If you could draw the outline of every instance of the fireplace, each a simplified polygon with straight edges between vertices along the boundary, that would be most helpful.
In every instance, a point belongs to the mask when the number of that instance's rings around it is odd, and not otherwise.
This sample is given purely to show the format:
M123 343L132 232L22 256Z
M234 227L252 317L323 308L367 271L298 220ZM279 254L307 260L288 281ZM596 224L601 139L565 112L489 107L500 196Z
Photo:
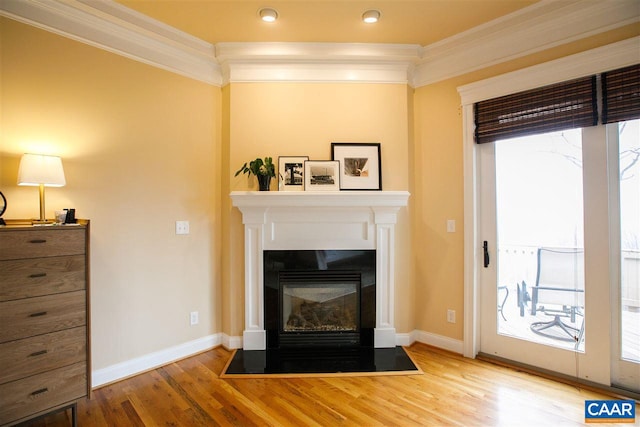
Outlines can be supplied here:
M375 325L375 250L276 250L264 252L264 275L265 325L268 349L300 347L373 347L373 332Z
M398 211L407 205L409 193L404 191L276 192L238 192L231 192L232 204L241 210L244 227L244 330L241 339L230 339L227 345L231 349L241 347L245 350L263 350L291 345L290 340L313 334L313 343L335 340L331 346L369 348L392 348L396 346L396 331L394 325L394 262L395 242L394 237ZM278 301L282 297L278 278L283 269L286 273L333 271L361 273L360 284L355 286L360 302L358 310L360 323L353 330L317 331L285 329L286 322ZM368 259L365 267L353 263L360 258ZM304 278L305 287L312 282L311 278ZM265 254L274 252L273 258ZM317 300L322 298L316 296L311 299ZM336 343L338 337L343 343Z

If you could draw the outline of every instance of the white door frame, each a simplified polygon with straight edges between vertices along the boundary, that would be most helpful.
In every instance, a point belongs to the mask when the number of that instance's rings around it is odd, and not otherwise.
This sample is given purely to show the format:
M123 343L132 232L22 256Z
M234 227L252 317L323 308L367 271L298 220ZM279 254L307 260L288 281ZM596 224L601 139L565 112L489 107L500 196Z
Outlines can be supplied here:
M465 357L475 358L480 349L479 316L478 269L481 268L477 221L478 199L478 190L476 148L474 141L474 115L473 106L476 102L602 72L636 64L638 60L637 48L640 42L640 37L635 37L630 39L513 72L473 83L458 88L462 103L463 123L464 206L464 320L463 353Z

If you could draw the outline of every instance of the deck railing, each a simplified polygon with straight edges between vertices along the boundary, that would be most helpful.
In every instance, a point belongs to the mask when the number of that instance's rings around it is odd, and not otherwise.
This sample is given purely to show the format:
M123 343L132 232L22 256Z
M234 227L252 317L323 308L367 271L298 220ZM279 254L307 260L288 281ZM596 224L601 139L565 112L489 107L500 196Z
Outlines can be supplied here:
M535 285L537 270L537 254L538 246L510 245L503 245L498 248L498 286L506 286L511 290L516 290L516 285L525 281L529 287ZM640 309L640 250L622 250L621 255L621 295L624 309Z

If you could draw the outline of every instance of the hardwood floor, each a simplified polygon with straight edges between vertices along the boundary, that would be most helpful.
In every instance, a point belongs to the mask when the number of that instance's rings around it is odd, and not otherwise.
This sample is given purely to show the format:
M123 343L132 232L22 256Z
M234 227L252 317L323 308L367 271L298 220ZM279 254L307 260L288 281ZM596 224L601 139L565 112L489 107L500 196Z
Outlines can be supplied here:
M584 425L584 401L588 399L607 399L611 397L481 361L469 359L421 344L416 344L406 350L423 371L424 375L363 377L273 379L220 379L219 375L232 353L218 348L96 390L92 399L81 402L78 407L78 421L80 426L323 426L542 426ZM68 426L70 415L68 411L48 416L27 425L33 426Z

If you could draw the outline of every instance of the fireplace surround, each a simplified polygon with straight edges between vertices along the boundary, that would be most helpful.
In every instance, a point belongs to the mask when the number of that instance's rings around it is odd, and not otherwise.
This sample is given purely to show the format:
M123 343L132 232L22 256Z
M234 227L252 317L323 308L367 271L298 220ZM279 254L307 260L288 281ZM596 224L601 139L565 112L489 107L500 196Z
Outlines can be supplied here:
M264 251L371 251L375 254L375 313L372 328L366 327L375 348L388 348L396 346L396 333L394 325L395 245L395 226L399 209L407 205L409 193L405 191L288 192L252 192L231 192L232 204L241 211L244 225L244 243L245 291L244 295L245 321L242 346L244 350L267 350L267 333L265 317L265 284Z
M331 347L373 347L373 333L375 326L375 277L376 255L374 250L278 250L264 252L264 297L265 327L267 335L267 349L280 349L306 347L324 348Z

